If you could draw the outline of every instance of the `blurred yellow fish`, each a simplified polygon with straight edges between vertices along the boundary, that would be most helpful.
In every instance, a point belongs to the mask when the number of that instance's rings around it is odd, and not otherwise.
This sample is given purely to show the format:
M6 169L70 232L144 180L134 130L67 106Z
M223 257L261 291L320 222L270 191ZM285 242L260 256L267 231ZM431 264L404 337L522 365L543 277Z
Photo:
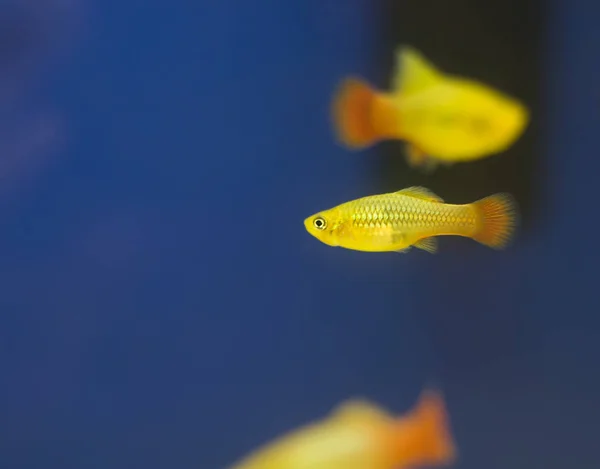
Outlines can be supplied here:
M516 203L509 194L499 193L469 204L459 205L446 204L440 197L424 187L414 186L392 193L376 195L360 198L317 213L305 219L304 224L309 233L327 245L362 251L394 251L403 252L414 246L432 253L437 252L437 241L435 236L446 235L453 235L471 238L490 247L498 249L505 247L513 235L518 219Z
M405 416L395 417L373 404L363 400L351 400L342 404L324 419L298 429L257 450L235 465L230 469L397 469L414 468L425 465L443 465L451 463L455 457L455 447L450 431L444 401L438 393L426 390L422 395L416 407Z
M476 81L445 74L438 70L413 48L403 46L397 50L397 64L390 93L377 91L364 81L355 77L345 78L335 94L332 107L334 125L339 141L347 147L355 149L367 147L385 139L406 140L407 160L410 166L433 169L438 163L450 164L480 159L505 150L522 134L529 121L529 112L520 102Z

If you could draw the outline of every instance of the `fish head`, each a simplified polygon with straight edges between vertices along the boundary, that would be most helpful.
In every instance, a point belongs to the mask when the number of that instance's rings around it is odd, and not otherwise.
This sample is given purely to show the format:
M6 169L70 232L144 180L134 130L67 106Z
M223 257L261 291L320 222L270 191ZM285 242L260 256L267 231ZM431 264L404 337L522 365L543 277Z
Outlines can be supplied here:
M343 225L341 218L336 209L331 209L314 214L304 220L304 225L307 231L313 236L325 244L331 246L339 246L338 236L339 237L340 230Z
M529 121L529 113L526 107L517 100L509 98L498 99L494 106L495 112L491 115L495 115L497 132L496 134L500 145L507 143L509 144L522 134Z
M488 152L496 152L503 151L509 147L524 131L529 122L529 113L526 107L522 103L517 100L499 93L488 93L480 98L477 106L470 122L470 130L474 138L479 141L484 142Z

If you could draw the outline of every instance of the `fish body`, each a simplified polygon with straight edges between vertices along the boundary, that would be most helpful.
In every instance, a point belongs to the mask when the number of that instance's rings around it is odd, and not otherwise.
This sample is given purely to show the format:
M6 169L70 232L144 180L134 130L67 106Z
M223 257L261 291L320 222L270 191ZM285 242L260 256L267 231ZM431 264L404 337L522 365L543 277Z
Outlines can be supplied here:
M477 81L442 73L413 48L403 46L397 50L397 63L391 91L385 92L376 90L364 80L354 77L345 78L335 94L332 107L333 124L339 141L345 146L352 149L364 148L383 140L402 140L407 142L406 158L411 166L424 167L433 167L441 163L446 165L480 159L505 150L523 133L529 121L529 112L521 102Z
M234 465L231 469L401 469L426 465L445 465L453 461L456 452L449 426L444 401L438 393L426 390L413 410L397 418L369 401L356 399L343 402L326 417L293 431L258 449Z
M497 249L505 247L513 235L517 221L517 213L516 204L510 195L503 193L493 195L472 203L459 205L447 204L437 195L428 189L418 186L414 186L396 192L363 197L315 214L305 219L304 224L309 233L327 245L362 251L395 251L402 252L413 246L433 253L437 251L436 236L449 235L468 237L488 246Z

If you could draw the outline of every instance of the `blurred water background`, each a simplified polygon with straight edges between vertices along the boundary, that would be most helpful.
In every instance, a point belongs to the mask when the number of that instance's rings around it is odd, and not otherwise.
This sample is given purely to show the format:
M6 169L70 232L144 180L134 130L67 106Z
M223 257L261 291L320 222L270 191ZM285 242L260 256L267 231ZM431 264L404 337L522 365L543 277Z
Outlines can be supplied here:
M437 381L445 392L460 452L456 468L596 469L600 464L596 443L600 428L599 318L596 180L600 121L600 4L585 1L499 0L274 0L199 2L47 0L7 0L0 5L0 316L0 467L8 469L179 468L222 469L259 444L323 414L344 398L363 395L398 413L410 408L425 382ZM407 169L401 143L387 142L365 152L349 153L336 145L329 120L329 104L335 84L348 73L363 75L378 87L388 87L395 46L411 43L445 71L480 79L525 101L532 110L532 125L506 154L426 175ZM324 246L304 232L303 218L348 199L422 183L450 201L464 203L500 190L513 192L521 204L524 222L514 245L500 254L466 239L443 238L437 255L413 250L409 255L360 253Z

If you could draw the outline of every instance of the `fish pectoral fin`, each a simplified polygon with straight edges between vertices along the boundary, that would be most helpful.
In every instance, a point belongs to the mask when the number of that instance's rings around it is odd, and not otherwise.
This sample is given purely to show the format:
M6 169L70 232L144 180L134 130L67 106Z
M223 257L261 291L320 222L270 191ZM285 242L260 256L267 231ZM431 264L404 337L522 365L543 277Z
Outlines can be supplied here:
M438 248L438 242L437 238L433 237L424 238L414 243L414 246L419 249L421 249L433 254L437 252Z
M412 247L407 241L406 234L402 232L396 232L391 234L390 243L398 248L394 249L393 248L393 252L400 253L405 253L409 251Z
M397 191L396 194L400 194L433 202L439 203L443 203L444 201L443 199L432 191L424 187L420 186L413 186Z
M405 96L421 92L431 87L438 85L444 78L443 74L419 52L414 48L407 46L400 46L396 52L396 68L393 86L395 91Z

